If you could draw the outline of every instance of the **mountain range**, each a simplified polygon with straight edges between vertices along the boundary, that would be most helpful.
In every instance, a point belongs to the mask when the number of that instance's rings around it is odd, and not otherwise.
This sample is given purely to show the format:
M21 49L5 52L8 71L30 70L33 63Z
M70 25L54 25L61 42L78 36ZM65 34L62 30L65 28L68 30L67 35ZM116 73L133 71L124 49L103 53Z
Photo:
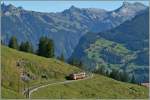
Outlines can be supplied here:
M82 99L90 98L97 99L114 99L118 98L123 99L143 99L148 98L149 91L147 85L145 88L144 83L149 84L149 7L137 2L133 3L123 2L122 6L112 11L108 11L104 9L90 8L78 8L73 6L61 12L41 12L26 10L21 7L16 7L10 4L8 5L1 3L1 44L1 68L2 72L1 85L2 98L9 99L48 99L69 99L73 98ZM37 55L36 52L38 48L39 40L41 36L46 36L54 41L55 49L55 57L46 57ZM31 53L12 48L8 46L11 36L16 36L19 44L24 41L28 41L32 43L34 52ZM51 45L41 45L44 50L44 54L48 54L46 52L45 47L51 47ZM78 80L72 80L72 76ZM86 73L81 77L82 72ZM47 42L44 38L42 41ZM52 50L48 48L48 51Z
M117 9L112 11L108 11L103 9L89 8L78 8L74 6L72 6L68 9L64 10L65 11L55 13L51 12L52 13L47 13L32 11L26 10L21 7L16 7L10 4L10 5L1 4L1 20L2 24L1 28L2 32L1 37L2 35L2 42L7 45L9 40L11 36L16 36L19 42L29 40L27 41L31 41L33 45L35 50L37 49L38 41L41 36L46 36L54 40L55 46L55 52L56 56L61 56L59 55L64 54L65 58L69 58L72 54L80 39L83 36L90 32L100 32L108 30L116 27L128 20L130 20L140 13L144 11L146 9L148 9L148 7L140 3L132 3L124 2L121 7Z
M130 74L134 74L137 81L138 82L148 82L149 78L149 11L148 9L140 13L131 20L126 21L120 25L115 28L108 30L104 32L94 33L89 33L85 35L80 39L79 43L74 51L74 52L70 58L71 59L77 59L83 62L91 69L94 69L100 67L104 67L106 71L107 70L111 70L115 68L116 69L125 71L129 73Z

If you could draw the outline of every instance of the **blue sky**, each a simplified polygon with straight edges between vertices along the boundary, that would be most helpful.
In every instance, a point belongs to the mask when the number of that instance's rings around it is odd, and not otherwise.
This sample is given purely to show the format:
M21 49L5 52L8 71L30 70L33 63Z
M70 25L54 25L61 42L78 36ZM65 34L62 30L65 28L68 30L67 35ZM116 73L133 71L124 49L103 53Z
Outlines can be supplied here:
M12 4L18 7L20 6L27 10L30 10L44 12L59 12L69 8L72 4L73 5L80 8L99 8L109 10L113 10L121 6L123 1L5 1L5 4ZM146 5L149 5L149 1L139 1L137 2L140 2ZM136 2L138 1L129 1L125 0L128 2L132 2L130 3Z

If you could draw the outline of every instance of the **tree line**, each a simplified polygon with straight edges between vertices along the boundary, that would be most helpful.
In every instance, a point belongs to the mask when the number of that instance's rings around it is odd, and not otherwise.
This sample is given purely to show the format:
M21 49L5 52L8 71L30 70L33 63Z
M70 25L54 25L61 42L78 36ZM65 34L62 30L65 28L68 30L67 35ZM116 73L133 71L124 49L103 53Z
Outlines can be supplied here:
M37 55L49 58L55 57L54 43L53 40L50 39L46 37L41 37L39 40L38 48L37 51L34 51L32 43L28 41L22 42L21 41L20 46L17 39L15 36L12 36L9 41L8 47L9 45L9 47L17 50L26 52L31 53L37 54ZM84 67L82 62L77 59L73 58L74 59L70 59L67 63L68 63L72 65L76 66L82 69L84 68L82 67ZM65 59L63 52L60 56L56 57L57 59L61 61L66 62Z
M103 66L99 67L99 68L94 70L93 72L96 73L109 77L119 81L132 83L137 84L134 74L133 73L130 77L128 73L129 72L123 71L118 70L116 69L112 69L111 71L105 70L107 69Z
M37 54L37 55L49 58L51 58L55 57L54 51L55 52L54 48L54 44L53 40L50 39L46 37L42 37L40 38L37 51L34 52L33 47L31 42L27 41L23 42L22 41L20 45L19 45L16 37L12 36L10 39L8 46L11 48L17 49L17 50L26 52L31 53ZM96 73L112 78L119 81L134 83L135 84L136 82L134 74L130 77L126 71L120 71L116 69L112 69L112 71L107 71L105 67L101 65L102 66L97 68L99 69L96 69L92 72ZM69 60L68 63L72 65L76 66L82 69L84 69L85 68L82 62L82 61L73 58ZM58 57L56 58L62 61L65 61L64 55L62 53L60 57Z
M82 61L81 61L77 59L73 58L69 60L68 63L74 66L76 66L80 68L80 69L84 69L84 65L83 65Z
M54 50L54 45L53 40L50 39L46 37L41 37L39 41L38 48L38 50L34 52L33 46L31 42L27 41L19 43L21 44L19 45L17 38L14 36L12 36L9 41L8 47L9 46L11 48L21 51L31 53L37 54L37 55L49 58L55 57Z
M100 65L97 69L91 70L94 74L95 73L109 77L119 81L132 83L137 84L138 84L136 81L134 74L133 74L129 76L128 72L124 71L116 70L118 69L112 69L110 72L107 68L106 70L106 66ZM70 64L78 67L85 70L86 66L85 68L83 62L77 59L73 58L69 60L68 63ZM109 64L108 66L110 66Z

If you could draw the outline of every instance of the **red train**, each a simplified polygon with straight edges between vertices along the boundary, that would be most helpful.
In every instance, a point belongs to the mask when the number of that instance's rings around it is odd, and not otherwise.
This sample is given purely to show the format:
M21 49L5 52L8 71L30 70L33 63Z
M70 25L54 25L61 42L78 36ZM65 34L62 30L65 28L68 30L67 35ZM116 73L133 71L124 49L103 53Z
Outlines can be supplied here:
M82 73L74 73L69 75L69 79L75 80L82 79L86 77L86 73L84 72L80 72Z

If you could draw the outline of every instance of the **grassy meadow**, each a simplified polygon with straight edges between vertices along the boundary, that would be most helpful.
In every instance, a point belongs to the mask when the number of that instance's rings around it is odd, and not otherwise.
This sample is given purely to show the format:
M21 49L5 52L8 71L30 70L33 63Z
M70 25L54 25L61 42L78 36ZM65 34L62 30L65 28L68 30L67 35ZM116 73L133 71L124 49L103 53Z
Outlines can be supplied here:
M27 84L21 80L20 79L20 69L16 64L17 61L21 59L25 59L26 62L24 66L27 72L34 76L36 76L36 79L29 82L29 87L34 86L34 87L38 87L39 85L56 82L62 81L66 80L65 76L71 73L80 71L82 70L78 68L65 63L60 61L53 58L46 58L35 55L28 53L21 52L4 46L1 46L2 56L1 66L2 74L2 82L1 80L2 86L2 98L8 99L11 98L15 99L20 98L25 98L25 97L22 93L24 87L27 87ZM34 91L30 98L35 98L58 99L62 98L66 99L71 98L79 98L83 99L90 98L122 98L126 99L130 98L131 99L136 98L140 99L139 98L143 99L148 98L148 88L142 86L121 82L117 81L110 78L99 75L94 74L94 77L90 79L85 80L77 81L70 83L58 85L49 86L44 88L42 88L35 92ZM47 75L48 79L43 79L40 77L44 74Z

